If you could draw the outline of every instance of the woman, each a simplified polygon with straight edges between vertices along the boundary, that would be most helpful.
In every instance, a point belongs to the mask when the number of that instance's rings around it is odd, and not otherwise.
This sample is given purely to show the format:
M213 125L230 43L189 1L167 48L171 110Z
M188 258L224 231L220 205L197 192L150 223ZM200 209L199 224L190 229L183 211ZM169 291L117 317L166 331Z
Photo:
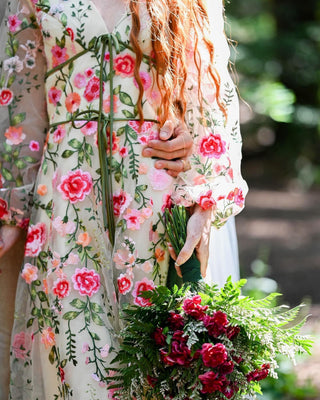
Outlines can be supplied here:
M142 305L144 301L139 295L141 291L165 283L168 265L168 252L157 213L173 201L193 208L186 246L177 257L177 269L189 257L196 246L201 254L203 232L213 223L218 227L242 209L247 188L240 174L241 144L237 116L237 102L234 88L227 71L226 42L223 32L221 1L215 0L212 41L203 1L130 1L126 4L109 0L92 1L24 0L15 9L10 1L8 58L3 65L3 80L0 99L10 112L3 151L2 175L6 188L14 181L19 188L2 190L2 222L22 226L26 224L28 188L23 184L37 174L23 266L18 285L11 357L11 399L46 399L63 398L102 399L112 395L105 386L105 378L116 347L119 324L119 305L127 301ZM153 155L151 150L159 136L159 130L167 120L180 130L184 119L193 136L194 148L189 167L184 161L185 172L174 178L163 169L162 162L140 157L144 145L144 157ZM47 114L49 122L48 133L39 171L34 171L41 145ZM48 109L42 111L44 80ZM24 96L14 95L15 87L24 85ZM39 30L31 13L36 15Z

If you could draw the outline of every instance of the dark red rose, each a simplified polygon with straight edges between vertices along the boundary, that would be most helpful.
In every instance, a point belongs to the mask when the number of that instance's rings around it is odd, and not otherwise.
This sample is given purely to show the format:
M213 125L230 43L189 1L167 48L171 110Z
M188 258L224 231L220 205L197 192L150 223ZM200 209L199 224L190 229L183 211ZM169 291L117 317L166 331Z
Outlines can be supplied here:
M219 366L223 364L227 359L228 355L225 346L221 343L214 345L210 343L203 343L201 353L203 362L206 367L210 367L214 368Z
M168 319L168 323L170 328L174 330L179 330L183 328L184 326L184 321L183 316L180 315L180 314L172 312L170 312L170 315Z
M239 355L240 356L233 354L231 354L232 359L236 364L240 364L243 360L243 358Z
M221 311L217 311L211 316L206 315L203 321L206 327L210 336L212 336L216 338L223 334L227 333L227 328L226 328L228 324L227 315Z
M238 386L228 381L227 381L225 382L224 383L221 391L226 398L228 399L232 399L234 395L234 394L238 392Z
M156 344L161 347L165 345L166 343L166 337L163 333L163 328L156 328L152 335L154 340L155 340Z
M248 382L255 381L259 381L264 379L268 377L270 366L269 364L263 364L260 369L255 369L257 370L252 371L248 374L247 375L247 380Z
M222 375L227 375L233 372L234 368L234 363L231 361L227 361L219 367L219 373Z
M202 386L201 393L205 394L206 393L213 393L216 391L221 391L221 390L223 386L224 380L223 378L219 378L217 374L212 371L210 371L203 374L204 375L199 375L199 379L202 384Z
M237 337L240 332L240 327L236 326L228 326L226 330L226 334L229 340L233 340L236 336Z
M149 376L151 375L147 375L147 380L149 384L151 387L155 387L156 382L157 384L157 379L154 377Z
M198 320L202 320L206 317L205 311L207 310L208 306L202 306L201 303L201 296L197 295L190 299L185 299L183 303L183 309L187 315L189 315L193 317Z
M168 365L177 365L188 366L192 360L190 349L186 346L187 337L183 336L183 331L176 331L172 337L171 348L171 352L167 354L164 350L160 350L162 361Z

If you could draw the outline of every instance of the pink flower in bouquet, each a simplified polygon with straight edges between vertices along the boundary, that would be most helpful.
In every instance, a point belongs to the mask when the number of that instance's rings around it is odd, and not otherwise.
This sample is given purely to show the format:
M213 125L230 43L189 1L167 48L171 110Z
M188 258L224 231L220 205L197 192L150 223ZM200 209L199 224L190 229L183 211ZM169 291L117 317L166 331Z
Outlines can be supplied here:
M170 315L168 319L168 323L171 329L176 330L182 329L184 326L184 320L183 316L177 313L171 312L170 311Z
M207 310L208 306L202 306L201 303L201 298L198 294L190 299L185 299L183 303L183 309L187 315L189 315L193 317L198 320L203 320L205 317L205 311Z
M163 333L163 328L156 328L152 335L154 340L155 340L156 344L161 347L165 345L166 343L166 337Z
M268 377L270 366L269 364L263 364L260 369L255 369L257 370L252 371L248 374L247 375L247 380L248 382L255 381L259 381L264 379Z
M225 346L221 343L214 345L210 343L203 343L201 353L203 362L206 367L209 367L214 368L220 366L226 362L228 355Z
M210 336L217 337L227 332L227 328L226 328L228 324L227 315L220 311L216 311L212 316L206 315L203 320L204 324L207 329Z
M171 352L166 354L165 350L160 350L161 357L163 362L168 365L176 365L187 366L192 362L191 352L187 345L187 337L185 336L183 331L176 331L173 335L171 345Z
M202 384L202 389L201 391L203 394L208 393L213 393L216 391L221 391L224 382L223 379L219 378L217 374L212 371L209 371L199 376L199 379Z

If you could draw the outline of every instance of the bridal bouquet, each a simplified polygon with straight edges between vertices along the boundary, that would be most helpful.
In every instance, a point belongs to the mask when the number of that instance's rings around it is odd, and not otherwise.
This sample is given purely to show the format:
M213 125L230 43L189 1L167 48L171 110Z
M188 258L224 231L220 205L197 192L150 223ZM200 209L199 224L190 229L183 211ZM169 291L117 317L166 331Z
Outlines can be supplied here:
M205 284L201 279L200 267L193 256L191 264L181 266L184 284L179 288L177 283L169 287L161 286L140 294L146 301L144 306L128 305L123 309L123 319L126 327L121 331L121 346L113 362L117 367L110 370L109 389L114 392L113 399L160 400L243 399L244 394L248 396L261 392L259 382L269 376L276 377L277 355L285 355L292 359L300 352L310 352L312 341L307 337L299 336L303 321L297 325L286 326L295 319L301 307L288 310L285 306L271 307L273 301L278 294L274 293L261 300L241 296L241 287L245 284L245 280L233 283L229 277L223 289ZM177 255L185 242L188 215L182 206L175 206L170 210L166 210L162 219L169 239Z
M230 278L221 290L201 283L197 294L193 293L185 286L171 290L162 286L143 294L150 304L144 307L129 305L123 310L126 326L122 332L122 344L114 362L121 366L114 369L110 388L116 391L114 398L120 399L157 400L243 399L243 395L252 395L260 392L259 382L268 376L277 377L275 371L277 367L276 356L282 354L294 359L296 353L309 352L312 343L310 339L299 335L299 331L304 322L286 329L285 325L296 317L300 307L288 310L283 306L271 309L270 305L277 294L273 294L262 300L256 300L241 296L241 288L246 280L233 283Z

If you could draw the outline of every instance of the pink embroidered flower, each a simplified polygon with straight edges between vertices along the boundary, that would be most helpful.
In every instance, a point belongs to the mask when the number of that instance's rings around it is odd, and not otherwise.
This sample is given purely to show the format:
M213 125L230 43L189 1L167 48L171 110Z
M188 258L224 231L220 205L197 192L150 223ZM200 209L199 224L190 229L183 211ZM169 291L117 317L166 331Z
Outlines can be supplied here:
M22 273L21 271L21 276L26 282L26 283L30 284L38 278L38 269L37 267L30 264L31 263L26 263L23 268Z
M36 257L34 256L40 255L39 254L42 250L47 238L46 226L45 224L40 222L35 225L31 225L29 226L27 236L25 248L25 256Z
M87 78L91 78L94 74L94 70L91 68L89 68L85 70L85 74Z
M81 98L79 94L75 92L73 92L67 95L65 102L66 108L69 113L73 113L77 111L79 109L81 101Z
M112 154L114 154L119 150L119 146L120 138L116 136L116 132L114 131L113 130L112 137ZM108 146L108 152L110 148L110 132L109 128L107 128L107 132Z
M134 304L138 305L143 307L151 305L150 301L147 299L145 299L140 296L141 292L153 290L155 286L154 282L152 280L148 280L145 276L142 281L135 282L135 286L133 291L132 294L134 298Z
M194 186L195 185L199 185L208 183L208 181L204 175L196 175L193 179Z
M63 278L55 281L53 287L53 291L54 295L58 296L59 299L62 299L68 296L69 295L71 290L70 283L67 279Z
M138 171L140 175L144 175L147 174L148 170L148 165L144 163L141 162L139 166L139 170Z
M126 220L127 224L127 229L135 230L139 230L141 225L141 224L144 220L142 216L140 211L136 209L127 209L127 212L125 216L124 214L124 219Z
M114 215L116 216L120 216L126 209L128 207L132 200L132 198L130 194L120 189L121 190L114 193L113 197Z
M153 266L150 261L147 261L143 263L140 267L142 270L143 271L146 273L150 273L152 271L153 267Z
M144 219L148 219L153 215L153 211L151 207L145 207L141 210L141 214Z
M106 345L102 347L100 351L101 357L105 358L108 357L110 349L110 345L108 344L104 344Z
M30 141L29 145L29 149L34 152L36 152L40 150L40 147L39 142L33 140L31 141Z
M10 32L14 33L19 30L22 23L22 21L16 16L18 15L11 15L9 16L8 17L8 22L7 22Z
M50 326L46 329L44 329L41 333L41 343L43 343L46 349L55 345L56 341L55 340L55 334Z
M100 81L98 77L95 76L90 79L85 88L84 95L85 99L89 102L91 102L94 100L99 98L100 94ZM104 82L103 84L103 91L104 89Z
M207 210L212 208L217 205L216 204L216 203L212 196L212 192L210 189L208 192L200 196L198 203L202 209Z
M117 281L118 283L118 287L120 294L124 295L130 292L131 288L132 290L133 283L132 279L126 274L121 274L118 279Z
M55 87L51 87L48 92L48 97L49 103L54 105L56 107L60 100L62 95L62 91L58 89Z
M126 158L124 157L128 156L128 148L125 146L124 146L120 148L119 150L119 154L122 158Z
M5 106L10 105L13 99L13 93L10 89L6 88L2 88L4 89L0 89L0 106Z
M164 194L163 197L163 204L161 208L161 211L164 212L166 208L170 210L171 210L171 209L173 205L173 203L172 198L170 193L166 194Z
M69 200L72 204L76 203L80 201L84 201L86 196L91 192L92 186L92 180L91 176L88 172L84 172L80 169L76 169L78 170L68 172L68 175L61 176L61 183L57 188L60 192L64 200Z
M173 182L173 178L169 175L167 173L165 170L161 169L160 170L153 167L149 169L148 177L153 189L158 191L162 191L169 188Z
M6 131L4 135L7 138L6 143L10 145L17 145L21 143L26 137L27 136L23 133L23 129L22 127L10 126Z
M110 53L108 52L106 52L104 57L104 61L105 61L109 62L110 60Z
M117 270L118 269L120 269L132 267L135 263L136 259L136 254L132 254L129 250L125 248L122 248L117 250L117 251L114 255L113 261L115 262Z
M75 87L80 88L78 89L85 87L87 82L86 80L86 76L84 74L78 73L77 73L74 78L74 83Z
M232 191L228 194L227 199L230 200L234 200L234 203L240 207L242 207L244 203L244 198L242 190L239 188L235 188L234 191Z
M110 111L110 94L103 102L103 108L105 113L109 113ZM119 101L118 97L115 94L113 97L113 109L115 113L118 111Z
M153 126L153 122L147 121L145 121L140 127L140 125L139 121L129 121L128 124L134 131L140 135L149 135L149 131L151 130Z
M16 358L18 359L25 360L27 355L28 351L30 351L31 343L30 336L28 335L23 331L20 331L22 332L16 334L14 337L12 345L12 349Z
M98 125L97 121L89 121L80 129L82 133L86 136L90 136L95 134L97 133Z
M51 50L52 56L52 66L55 67L63 63L69 59L69 57L67 53L67 49L65 48L61 48L60 46L56 45L54 46L53 46Z
M61 143L61 142L65 136L66 132L65 126L63 125L58 125L56 129L53 133L53 142L56 143Z
M74 222L73 221L69 221L65 223L63 222L62 217L59 216L55 218L52 223L53 228L57 231L60 236L64 237L68 234L71 234L75 232L76 226Z
M119 75L123 77L129 77L133 76L134 72L135 60L129 53L122 55L121 54L114 58L114 69L117 75Z
M81 245L83 247L87 247L90 243L92 239L88 233L89 232L83 232L79 234L76 243L77 244Z
M68 257L69 258L65 261L64 265L66 266L67 265L75 265L79 264L80 260L79 255L75 253L71 252Z
M5 200L0 198L0 219L5 219L8 215L9 214L8 209L8 205L6 201Z
M80 295L85 296L91 297L94 293L97 293L100 287L100 275L93 270L90 270L85 267L81 268L83 269L76 268L74 275L72 276L72 280L74 284L74 289L79 291Z
M200 154L206 157L219 159L226 151L226 142L222 140L221 136L218 134L210 133L209 135L203 138L202 139L200 143L199 150Z
M140 73L139 73L141 81L144 91L148 90L151 86L152 81L149 73L145 71L140 71ZM133 82L134 80L134 85L138 88L139 88L138 83L134 77Z

